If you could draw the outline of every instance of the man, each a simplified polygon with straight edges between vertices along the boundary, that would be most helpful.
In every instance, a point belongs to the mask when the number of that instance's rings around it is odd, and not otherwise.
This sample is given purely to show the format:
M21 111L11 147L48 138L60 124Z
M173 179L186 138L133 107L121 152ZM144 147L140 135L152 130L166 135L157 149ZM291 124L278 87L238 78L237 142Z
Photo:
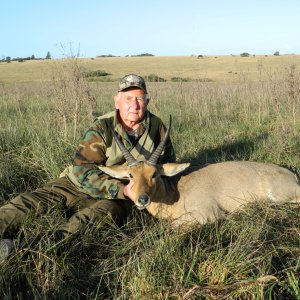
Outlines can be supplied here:
M107 114L96 119L91 127L85 134L75 154L72 166L66 168L61 177L30 193L26 192L13 199L0 208L0 237L5 238L0 241L0 261L7 257L14 247L12 236L26 218L29 212L39 215L45 213L52 207L58 204L62 205L69 211L74 212L67 222L61 226L54 234L57 240L65 239L74 236L91 223L103 220L104 217L109 217L119 224L126 219L132 208L132 195L131 190L132 182L125 182L112 178L100 171L97 166L102 165L109 166L127 164L112 134L112 128L136 160L146 160L158 145L165 133L165 127L160 119L151 113L147 109L150 100L144 79L134 74L129 74L122 78L119 84L118 94L114 97L115 111ZM160 162L175 162L175 155L173 147L169 139Z

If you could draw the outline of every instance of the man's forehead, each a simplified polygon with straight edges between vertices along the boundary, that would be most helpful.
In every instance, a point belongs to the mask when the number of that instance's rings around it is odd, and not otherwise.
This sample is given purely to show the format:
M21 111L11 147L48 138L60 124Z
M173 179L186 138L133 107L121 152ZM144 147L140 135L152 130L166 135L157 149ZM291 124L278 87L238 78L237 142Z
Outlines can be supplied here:
M143 95L146 93L143 90L138 88L133 87L131 88L130 88L120 92L121 94L126 96L129 95Z

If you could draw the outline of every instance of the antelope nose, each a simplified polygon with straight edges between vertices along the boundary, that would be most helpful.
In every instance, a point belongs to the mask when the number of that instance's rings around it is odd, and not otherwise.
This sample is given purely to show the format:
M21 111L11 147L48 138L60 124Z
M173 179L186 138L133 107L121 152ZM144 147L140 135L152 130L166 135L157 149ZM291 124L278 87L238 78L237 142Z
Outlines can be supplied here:
M149 205L150 201L150 199L148 195L147 194L143 194L139 196L138 201L138 202L140 205L145 207L145 206Z

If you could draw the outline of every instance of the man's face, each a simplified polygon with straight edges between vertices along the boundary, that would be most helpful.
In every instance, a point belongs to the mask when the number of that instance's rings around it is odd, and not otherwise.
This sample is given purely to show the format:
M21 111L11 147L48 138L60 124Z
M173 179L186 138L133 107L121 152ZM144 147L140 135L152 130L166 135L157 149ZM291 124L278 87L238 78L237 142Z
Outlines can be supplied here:
M123 122L128 126L133 125L133 126L140 122L142 119L146 110L149 101L143 90L138 88L131 88L124 91L118 93L118 95L114 97L115 103L115 108L119 110L120 116Z

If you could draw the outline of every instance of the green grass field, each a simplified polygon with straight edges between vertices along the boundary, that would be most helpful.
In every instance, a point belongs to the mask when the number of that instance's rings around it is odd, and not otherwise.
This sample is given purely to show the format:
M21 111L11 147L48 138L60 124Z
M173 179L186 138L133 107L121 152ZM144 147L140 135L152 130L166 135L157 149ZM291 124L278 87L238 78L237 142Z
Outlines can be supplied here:
M149 109L167 122L170 113L173 117L171 136L177 155L178 161L202 164L228 160L253 160L263 162L271 162L293 168L296 172L300 172L300 85L299 56L259 57L210 57L198 59L194 57L172 57L106 58L58 61L30 61L22 63L0 63L0 198L7 200L21 192L32 190L55 177L71 162L72 156L84 131L91 123L93 116L100 115L113 109L112 100L117 88L117 78L132 72L144 75L155 74L166 79L166 82L149 82L148 86L152 99ZM168 223L152 218L145 212L136 211L133 218L120 228L112 224L97 224L58 254L51 242L50 229L57 227L65 218L58 207L51 210L48 215L37 218L30 216L21 229L21 233L17 240L25 239L30 241L39 233L42 237L40 243L33 249L19 251L11 256L8 261L1 263L0 274L0 299L300 299L300 245L299 204L285 204L273 206L263 203L250 205L241 211L217 222L200 227L196 226L187 231L172 229ZM81 77L81 70L104 70L110 73L110 82L93 81L88 83ZM187 82L172 82L171 77L195 79Z

